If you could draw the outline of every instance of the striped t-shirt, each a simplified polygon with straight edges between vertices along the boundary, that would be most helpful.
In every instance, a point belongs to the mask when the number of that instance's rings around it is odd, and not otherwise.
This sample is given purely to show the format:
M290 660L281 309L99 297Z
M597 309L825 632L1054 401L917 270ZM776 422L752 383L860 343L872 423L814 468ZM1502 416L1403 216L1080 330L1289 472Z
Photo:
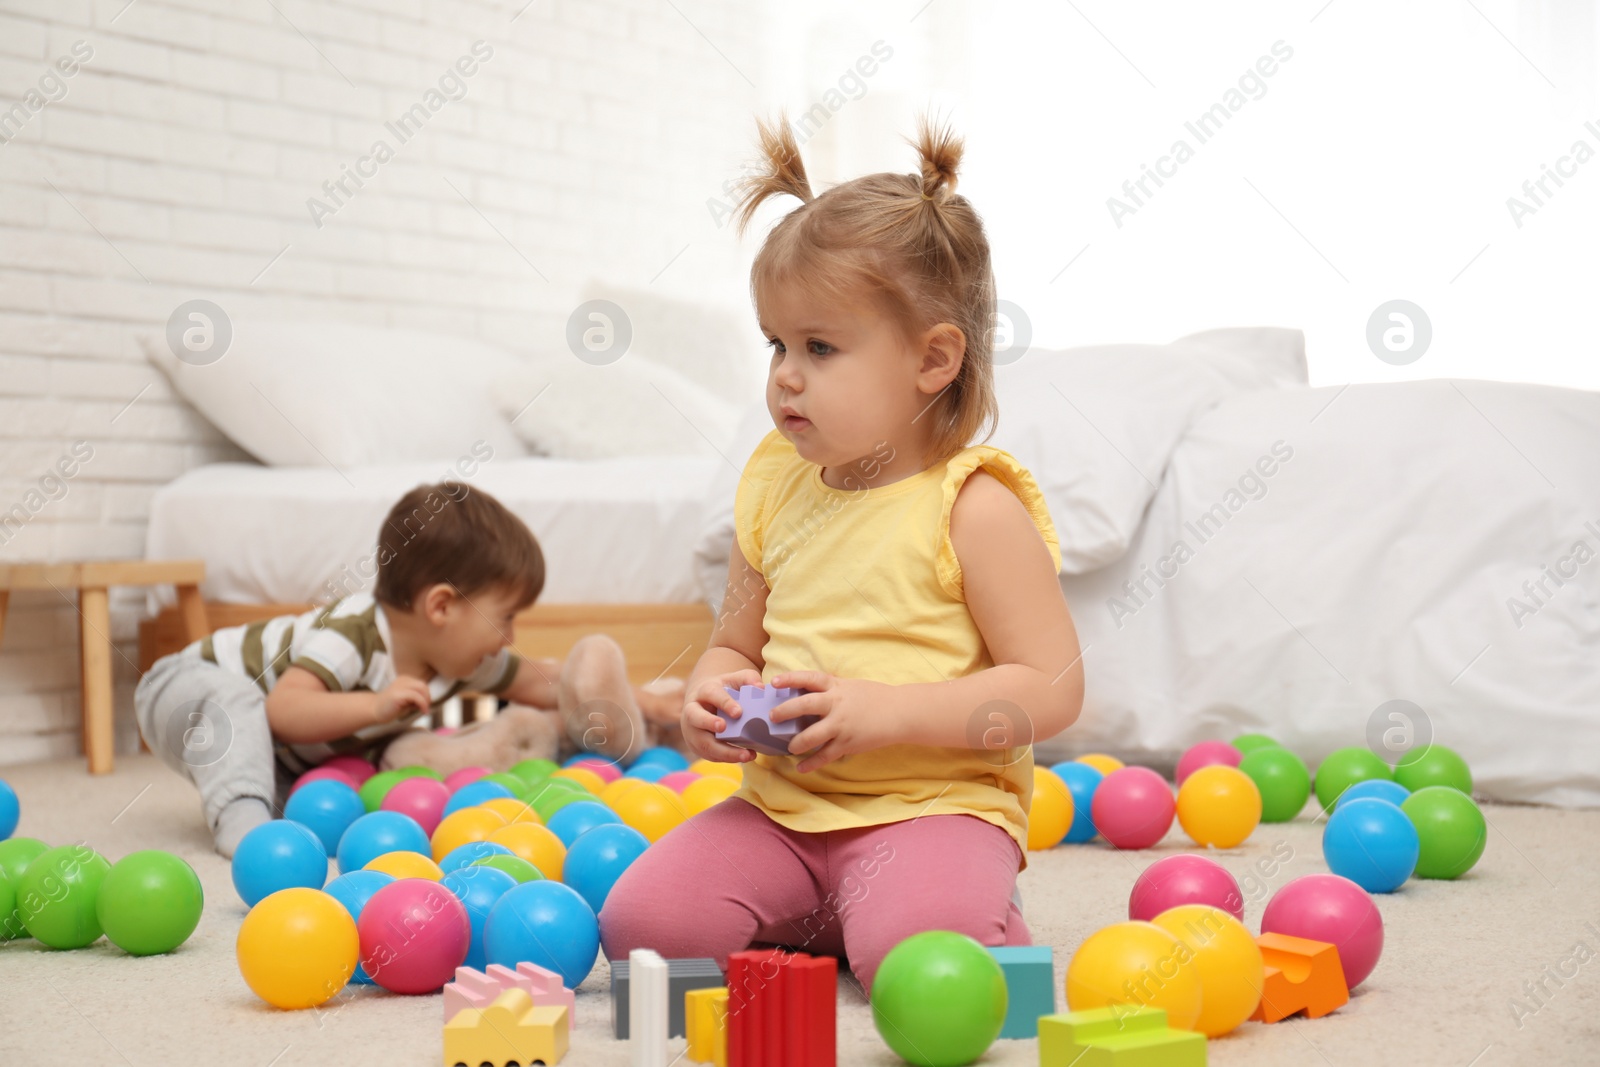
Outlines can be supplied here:
M298 615L286 615L219 630L187 647L182 651L249 678L267 694L289 667L300 667L316 675L331 692L381 691L397 679L390 652L391 635L384 609L371 594L361 593ZM340 753L367 751L374 743L409 729L425 711L418 709L390 722L364 727L351 736L324 743L277 744L278 754L290 770L299 771ZM521 659L508 648L485 658L468 678L456 679L436 676L427 683L434 706L461 692L500 693L513 682Z

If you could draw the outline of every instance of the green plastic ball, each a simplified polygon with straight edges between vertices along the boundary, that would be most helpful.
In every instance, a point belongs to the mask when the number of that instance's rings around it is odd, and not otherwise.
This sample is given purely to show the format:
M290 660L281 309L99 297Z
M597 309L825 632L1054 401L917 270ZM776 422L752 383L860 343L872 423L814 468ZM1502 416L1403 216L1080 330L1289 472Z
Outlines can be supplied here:
M899 1057L919 1067L958 1067L976 1061L994 1043L1004 1024L1009 1002L1006 983L999 961L974 939L952 931L930 931L905 938L886 955L875 974L871 992L873 1019L880 1036Z
M476 780L482 782L489 782L501 785L507 789L513 797L517 797L528 788L528 784L518 776L508 773L503 772L487 774Z
M562 778L542 782L525 793L521 799L530 805L546 824L557 811L570 804L595 799L595 795L577 782Z
M1439 879L1454 879L1467 872L1477 863L1487 844L1487 823L1479 807L1466 793L1448 785L1432 785L1416 791L1400 805L1416 828L1420 842L1420 855L1414 872L1417 877Z
M199 923L203 908L203 891L197 875L187 863L171 853L159 850L145 850L129 854L110 867L99 889L96 916L108 939L131 955L144 956L170 952L187 940Z
M473 862L471 866L485 866L499 870L509 875L520 884L526 882L544 879L543 873L533 864L518 856L503 854L495 854Z
M1451 749L1438 745L1426 745L1406 753L1394 769L1394 779L1414 793L1431 786L1447 786L1456 789L1470 797L1473 783L1470 770L1464 759Z
M26 935L16 897L24 871L33 860L48 850L48 845L43 841L25 836L0 841L0 875L11 887L13 900L9 908L0 908L0 941L6 941Z
M405 767L395 769L395 773L399 774L402 778L427 777L442 781L444 777L443 774L429 767L421 765L410 765Z
M509 769L510 773L522 779L526 786L538 783L560 768L558 764L548 759L530 759L518 762Z
M98 892L111 864L87 845L77 844L48 849L30 863L16 887L20 913L27 932L40 942L52 948L67 949L83 947L97 940L103 933L97 914Z
M1262 799L1262 823L1281 823L1293 820L1303 809L1311 793L1311 776L1303 761L1287 749L1274 745L1257 749L1245 754L1238 767L1256 783Z
M368 813L379 810L384 799L388 793L397 783L412 776L397 770L377 772L366 780L360 788L358 793Z
M1258 733L1247 733L1234 738L1230 743L1236 750L1245 755L1258 750L1268 748L1281 748L1280 742L1266 735Z
M1393 774L1389 765L1370 750L1363 747L1348 747L1334 751L1318 766L1315 777L1315 793L1324 811L1331 811L1340 794L1348 787L1358 782L1376 778L1393 779Z

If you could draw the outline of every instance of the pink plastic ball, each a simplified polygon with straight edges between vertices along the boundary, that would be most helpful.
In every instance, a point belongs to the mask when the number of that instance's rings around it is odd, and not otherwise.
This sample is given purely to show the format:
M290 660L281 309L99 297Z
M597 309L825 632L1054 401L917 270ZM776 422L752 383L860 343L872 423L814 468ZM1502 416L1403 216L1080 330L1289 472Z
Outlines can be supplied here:
M380 805L381 810L398 812L413 818L430 838L443 816L444 809L449 800L450 792L445 783L429 777L418 776L398 781L384 797Z
M360 783L356 782L351 776L337 769L331 769L324 766L320 766L307 772L299 777L290 790L291 795L302 786L311 782L321 780L331 780L339 782L359 791Z
M702 776L696 772L685 770L673 772L663 776L658 780L660 784L668 787L678 793L682 793L687 786Z
M1369 976L1379 960L1383 945L1383 925L1380 912L1369 894L1353 881L1334 874L1310 874L1290 881L1274 894L1263 913L1261 927L1263 933L1278 933L1330 943L1337 947L1348 988L1353 989Z
M443 783L451 794L463 786L469 784L490 773L490 768L479 766L470 766L451 773L443 779Z
M357 923L361 965L377 985L399 994L426 994L435 992L454 977L455 969L464 963L471 944L471 923L464 905L445 885L428 879L405 878L383 886L368 900Z
M1177 784L1181 786L1191 773L1205 766L1221 764L1238 768L1242 758L1242 753L1227 742L1217 741L1203 741L1192 746L1182 754L1177 764L1175 777Z
M1091 814L1094 825L1105 839L1118 849L1141 849L1151 847L1162 839L1171 827L1176 809L1174 794L1167 782L1157 773L1145 767L1126 766L1106 776L1095 790L1091 804Z
M358 788L376 773L376 768L367 760L357 756L348 755L334 757L322 763L319 768L337 770L346 774L354 780Z
M1136 881L1129 899L1129 920L1149 921L1170 908L1188 904L1206 904L1220 909L1243 921L1243 899L1238 884L1231 874L1217 863L1198 855L1182 854L1163 858L1147 868Z
M575 763L573 767L581 767L593 771L609 784L622 776L622 772L614 763L602 760L587 759Z

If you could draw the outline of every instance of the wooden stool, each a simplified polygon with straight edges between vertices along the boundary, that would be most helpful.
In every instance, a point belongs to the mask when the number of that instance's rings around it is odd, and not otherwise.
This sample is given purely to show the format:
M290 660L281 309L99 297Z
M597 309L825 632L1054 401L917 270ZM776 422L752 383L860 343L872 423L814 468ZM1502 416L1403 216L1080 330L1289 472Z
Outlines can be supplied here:
M83 747L91 774L110 773L113 768L112 654L108 591L111 586L145 586L170 583L176 587L185 629L191 641L209 634L206 609L198 588L204 577L204 561L188 560L180 561L118 561L42 564L0 564L0 640L3 636L9 593L13 590L53 590L65 596L69 588L79 595Z

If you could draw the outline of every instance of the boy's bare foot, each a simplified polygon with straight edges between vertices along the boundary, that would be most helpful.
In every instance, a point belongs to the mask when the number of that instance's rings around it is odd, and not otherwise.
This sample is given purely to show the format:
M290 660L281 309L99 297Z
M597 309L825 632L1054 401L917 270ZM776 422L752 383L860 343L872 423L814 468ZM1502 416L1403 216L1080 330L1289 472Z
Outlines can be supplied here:
M511 703L490 720L468 724L448 736L424 729L407 730L388 745L381 760L383 770L420 764L446 775L470 766L483 766L495 771L505 771L521 760L537 758L554 759L558 754L562 725L557 713Z
M645 723L634 689L627 676L625 657L620 645L607 635L595 634L580 639L566 656L559 681L559 705L568 736L579 748L622 763L631 762L648 744Z
M668 676L635 688L636 700L644 717L648 722L665 725L677 724L681 717L686 687L686 680Z

